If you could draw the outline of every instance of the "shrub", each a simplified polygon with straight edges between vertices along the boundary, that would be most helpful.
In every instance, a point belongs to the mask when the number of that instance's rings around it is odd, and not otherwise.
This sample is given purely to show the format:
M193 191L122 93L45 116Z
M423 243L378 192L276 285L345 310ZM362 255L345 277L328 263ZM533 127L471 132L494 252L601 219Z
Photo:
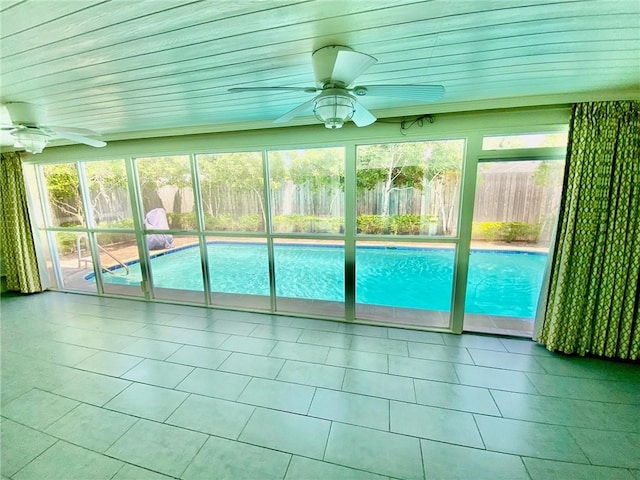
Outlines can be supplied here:
M238 218L237 223L237 230L240 231L252 232L259 231L263 230L263 220L259 215L255 214L249 214Z
M275 231L283 233L290 233L309 232L314 231L313 228L314 221L319 217L310 216L298 214L294 214L290 215L278 215L273 217L273 227Z
M421 216L414 214L406 214L402 215L397 215L391 216L389 220L391 232L396 235L415 235L420 234Z
M196 229L197 224L196 219L195 212L191 212L179 213L171 212L167 213L168 221L170 229L179 230L192 230Z
M342 218L330 217L315 217L313 221L313 232L320 233L333 233L335 234L343 232L343 222Z
M379 215L357 215L357 232L364 234L382 234L388 230L388 226L387 217Z
M515 241L528 241L533 242L537 241L540 231L540 224L530 224L523 222L505 222L500 233L500 239L508 243Z
M234 224L234 220L232 216L228 214L222 214L217 216L205 215L205 227L207 230L218 231L232 231Z
M540 233L541 225L537 223L533 224L522 222L473 222L472 233L473 238L478 238L490 241L503 241L509 243L516 241L536 242Z
M59 255L67 255L72 253L76 251L76 241L79 234L75 232L56 232L55 237Z
M501 230L502 228L503 222L473 222L472 229L472 236L475 238L479 238L491 241L499 240Z

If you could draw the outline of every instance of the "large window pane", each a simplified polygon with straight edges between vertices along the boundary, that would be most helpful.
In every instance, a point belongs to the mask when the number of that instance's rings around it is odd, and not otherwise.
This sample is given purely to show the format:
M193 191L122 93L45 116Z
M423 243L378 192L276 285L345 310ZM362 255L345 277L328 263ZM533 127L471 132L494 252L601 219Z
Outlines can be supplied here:
M119 228L133 229L133 221L124 160L107 160L109 161L87 162L83 164L89 195L90 206L95 226L101 228Z
M50 233L43 230L39 230L38 233L42 250L43 259L45 262L48 280L48 286L54 289L59 289L64 287L64 284L59 284L55 274L56 268L53 259L51 246L49 240L49 235L52 235L55 239L55 232Z
M207 245L211 298L212 304L232 307L251 308L266 310L270 308L270 291L267 246L266 239L246 238L224 238L208 237Z
M409 245L397 242L356 242L356 314L357 318L390 323L409 324L434 327L448 327L451 307L455 249L453 244L413 244Z
M361 234L394 235L438 235L455 236L457 231L460 176L465 144L464 140L399 143L359 146L357 150L357 232Z
M88 240L88 235L83 232L72 232L74 231L62 232L50 232L54 239L57 252L57 260L59 265L62 282L60 286L72 290L89 291L95 293L97 290L94 275L93 263Z
M519 134L515 135L487 136L483 137L483 150L523 149L527 148L566 147L568 139L568 132L560 133Z
M344 317L344 242L331 240L327 241L318 240L310 241L288 239L274 241L274 255L276 286L276 302L277 310L296 313L308 313L338 317Z
M103 233L95 235L100 265L94 270L102 276L103 288L105 293L133 296L145 296L142 287L142 274L139 259L139 252L134 234L124 233Z
M142 197L143 214L146 220L150 212L161 208L166 214L169 228L177 230L197 230L197 224L194 206L194 199L189 156L183 156L140 158L136 160L140 190ZM154 224L149 225L145 222L147 228L156 229Z
M559 209L563 181L564 161L525 161L484 162L479 164L474 209L472 241L465 304L465 330L531 336L546 263Z
M167 248L161 248L166 245L157 245L156 239L158 235L147 235L146 239L150 257L149 263L153 285L153 294L154 298L166 300L184 301L190 303L204 303L204 286L202 274L202 264L198 237L185 235L171 235L171 241ZM156 244L158 248L150 248Z
M47 192L47 200L51 222L51 226L66 227L74 227L85 226L84 206L82 200L78 172L75 163L64 163L62 164L46 165L42 166L45 184Z
M290 233L295 232L340 234L344 232L344 148L323 148L317 149L274 151L268 152L270 181L272 221L273 231L277 233Z
M240 152L197 156L200 190L202 198L205 228L211 231L264 232L266 224L264 198L264 183L262 161L262 154L258 152Z

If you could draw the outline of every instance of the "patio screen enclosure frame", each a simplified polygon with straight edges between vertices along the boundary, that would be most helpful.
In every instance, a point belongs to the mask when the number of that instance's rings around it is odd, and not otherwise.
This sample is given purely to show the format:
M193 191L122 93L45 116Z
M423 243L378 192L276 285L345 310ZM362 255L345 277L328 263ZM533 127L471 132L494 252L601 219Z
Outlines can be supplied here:
M89 293L107 296L123 295L151 301L161 301L282 314L290 314L378 324L385 323L357 316L356 299L356 245L360 242L390 242L394 244L449 245L455 252L448 323L440 328L411 324L412 327L443 330L459 333L464 329L464 304L472 236L472 224L478 164L484 161L565 159L565 146L496 147L485 142L489 137L532 134L566 134L570 112L568 107L555 107L438 115L434 123L401 130L399 121L379 122L362 130L348 125L339 131L328 131L320 125L239 132L188 135L114 142L102 149L73 146L49 148L42 154L25 158L25 176L31 199L32 216L39 233L36 239L39 254L48 268L42 274L49 288L66 291L79 291L65 286L58 258L55 236L65 232L86 236L92 265L100 266L100 248L96 239L103 234L127 234L136 240L142 278L138 290L117 292L106 288L101 267L95 267L95 290ZM453 234L441 234L388 235L357 233L357 151L361 146L434 141L464 141L457 214ZM269 165L269 152L319 149L340 148L344 155L343 187L344 203L344 226L337 233L279 232L274 230ZM264 197L264 231L206 231L197 159L199 155L229 154L238 152L255 152L262 160L262 191L255 193ZM275 272L274 245L291 240L337 243L344 249L344 298L342 314L336 315L311 308L304 311L278 309ZM268 258L269 292L268 305L256 308L216 303L212 299L206 242L216 238L254 240L264 243ZM174 156L187 157L194 196L195 229L145 230L138 159ZM200 264L204 286L202 299L174 298L159 295L151 274L150 253L145 241L147 234L168 234L178 238L187 235L197 240L201 256ZM100 227L93 216L85 169L91 161L117 160L124 162L133 223L129 228ZM79 175L79 193L84 207L84 226L64 227L53 224L44 171L48 164L74 164Z

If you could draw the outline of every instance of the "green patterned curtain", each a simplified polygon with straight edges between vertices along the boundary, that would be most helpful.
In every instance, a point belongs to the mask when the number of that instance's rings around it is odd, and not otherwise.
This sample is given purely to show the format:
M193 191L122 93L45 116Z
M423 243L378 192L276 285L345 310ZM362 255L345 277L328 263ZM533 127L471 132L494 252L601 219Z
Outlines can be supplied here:
M550 350L628 359L640 359L640 101L621 101L575 104L570 126L565 183L545 317L537 339Z
M0 252L5 266L7 290L25 293L30 293L42 291L33 238L28 211L24 180L21 161L18 153L2 153L0 157L0 209L1 213L0 234Z

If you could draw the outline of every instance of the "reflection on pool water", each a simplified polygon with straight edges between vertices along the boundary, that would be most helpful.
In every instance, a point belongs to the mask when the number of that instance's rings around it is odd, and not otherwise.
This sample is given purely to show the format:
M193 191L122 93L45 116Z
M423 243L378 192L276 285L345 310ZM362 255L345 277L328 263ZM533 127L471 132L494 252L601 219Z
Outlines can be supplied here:
M449 311L451 306L454 256L454 249L401 247L395 248L359 246L356 251L356 303L430 310ZM534 317L547 257L547 254L515 251L473 250L471 254L466 299L466 312L472 313L529 318ZM344 301L344 250L342 246L321 246L288 244L274 246L276 272L276 292L277 296L334 301ZM211 290L218 292L269 296L269 281L266 244L213 242L208 244L208 250ZM151 267L154 287L188 290L202 290L200 251L196 245L177 249L152 257ZM142 278L138 261L129 264L129 275L121 275L119 269L113 269L114 275L104 275L104 281L108 283L139 285ZM94 280L91 273L86 280Z

